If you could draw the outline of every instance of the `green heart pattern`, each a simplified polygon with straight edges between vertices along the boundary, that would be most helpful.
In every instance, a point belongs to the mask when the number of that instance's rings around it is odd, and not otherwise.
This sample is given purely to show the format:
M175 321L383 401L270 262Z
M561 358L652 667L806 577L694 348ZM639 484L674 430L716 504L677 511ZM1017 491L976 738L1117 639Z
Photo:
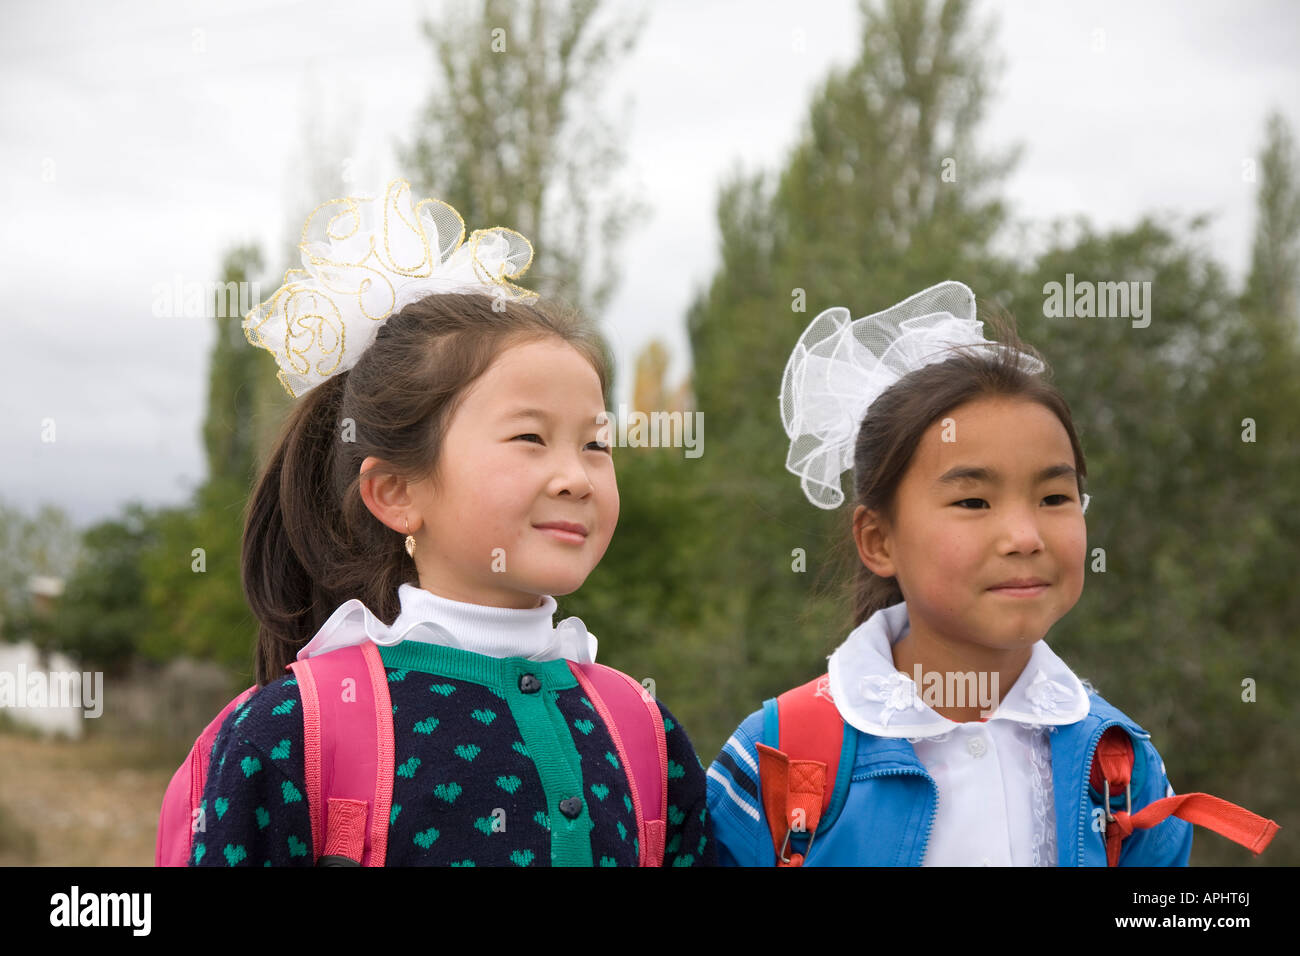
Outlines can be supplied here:
M444 865L473 866L484 863L472 850L473 841L488 838L497 849L486 853L495 860L529 867L538 861L537 838L560 822L572 828L574 822L560 819L558 808L537 808L541 795L527 746L519 739L514 720L501 721L499 705L483 706L486 690L508 707L515 696L481 685L440 681L430 684L408 681L411 669L392 669L387 674L394 712L417 713L424 709L425 718L395 725L398 746L411 755L393 769L397 779L389 814L389 831L404 830L412 851L429 851L438 842ZM606 867L628 862L628 849L637 852L634 805L619 758L610 746L611 741L591 701L576 688L560 692L547 688L546 698L553 703L572 732L566 736L561 728L561 744L574 747L579 757L579 778L593 801L586 803L581 822L591 828L592 846L598 866ZM494 804L478 799L467 804L463 797L487 792L479 789L483 775L473 775L469 783L449 779L431 786L425 776L423 784L415 779L418 768L432 760L431 766L448 767L439 752L471 764L486 765L499 801L501 792L520 802L502 804L509 813L505 828L493 825L500 815L487 812ZM280 833L273 838L284 841L268 860L249 860L250 848L259 858L271 848L259 840L255 845L235 839L214 844L223 847L218 859L231 866L254 862L270 865L290 859L310 859L311 846L299 833ZM688 815L675 804L666 809L671 838L665 862L688 867L706 852L708 837L691 832L691 853L681 853L681 829ZM264 743L247 736L247 742L257 744L262 758L286 762L294 752L295 735L272 737ZM235 752L243 780L264 779L269 771L263 760L245 750L245 756ZM297 780L280 778L278 788L284 805L301 804L294 814L305 814L306 800ZM247 833L269 831L275 808L268 804L254 806ZM232 800L220 795L213 802L215 817L226 824L249 811L248 805L231 815ZM296 715L297 695L280 700L269 712L276 716ZM519 811L529 814L540 830L522 829L513 840L496 839L515 833ZM434 715L420 705L410 694L434 694L439 702ZM205 842L195 842L192 859L195 865L209 857ZM459 823L476 832L467 845L465 837L447 833ZM389 851L400 861L400 833L390 833ZM686 772L680 763L669 761L669 779L682 779ZM464 701L459 717L447 709L453 697ZM668 716L663 718L665 733L682 732ZM251 700L236 713L236 724L251 713ZM415 817L403 813L403 806L413 801L420 808ZM442 807L435 827L427 813L437 807ZM506 760L498 747L509 742ZM427 825L421 829L409 825L416 820ZM521 837L533 845L519 847ZM514 773L507 768L524 761ZM462 814L468 805L478 812ZM275 769L292 773L279 763ZM699 820L703 824L706 812L700 811ZM454 861L445 857L454 852Z
M455 782L451 782L446 784L439 784L434 787L434 795L449 804L453 804L458 796L463 792L459 784Z

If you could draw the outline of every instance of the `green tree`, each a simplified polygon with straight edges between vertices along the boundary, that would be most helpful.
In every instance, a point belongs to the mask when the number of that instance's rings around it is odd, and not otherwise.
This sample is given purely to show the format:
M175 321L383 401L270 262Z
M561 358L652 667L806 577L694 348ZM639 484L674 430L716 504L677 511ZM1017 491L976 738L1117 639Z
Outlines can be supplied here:
M788 443L780 422L777 393L788 354L813 315L835 304L865 316L945 278L979 276L991 288L1004 288L1014 270L989 254L988 243L1006 217L995 187L1014 159L1014 150L985 155L974 144L996 65L989 56L988 27L975 21L967 1L863 3L862 49L852 65L833 71L815 94L803 132L779 176L738 175L723 189L718 206L722 265L688 314L697 402L709 425L706 452L691 468L698 491L682 505L701 560L692 570L709 616L708 632L694 634L691 652L703 662L682 693L684 715L706 751L714 752L737 722L764 698L814 676L847 629L847 601L837 585L846 575L847 514L815 510L783 467Z
M1071 405L1087 460L1090 492L1087 568L1083 598L1049 635L1053 649L1154 736L1177 790L1211 792L1275 818L1281 817L1297 753L1288 731L1297 714L1293 696L1278 678L1298 671L1290 623L1300 609L1288 580L1297 560L1297 455L1295 347L1274 341L1270 356L1261 355L1262 329L1243 312L1221 266L1200 250L1203 221L1145 219L1132 227L1099 234L1084 223L1041 255L1010 301L1022 334L1048 357L1057 385ZM1150 325L1138 328L1127 318L1054 318L1044 313L1045 284L1064 281L1067 274L1092 281L1149 282ZM1193 861L1236 865L1249 861L1240 849L1213 836L1198 836ZM1242 700L1246 678L1260 683L1254 704ZM1287 862L1295 853L1278 845L1266 862ZM1244 441L1248 417L1259 423L1258 437Z
M1131 713L1157 740L1177 790L1212 792L1279 820L1285 814L1299 749L1289 731L1297 716L1292 677L1300 668L1292 627L1300 607L1291 579L1300 554L1300 489L1293 477L1300 464L1300 351L1296 343L1297 164L1289 132L1276 116L1269 121L1259 172L1258 212L1250 272L1240 295L1197 241L1205 220L1143 220L1133 227L1099 235L1084 223L1059 234L1028 273L1011 303L1026 337L1045 352L1080 425L1094 500L1089 512L1089 571L1082 601L1053 631L1053 644L1112 701ZM1088 280L1150 282L1150 324L1142 329L1123 319L1048 318L1043 307L1047 282L1063 282L1068 273ZM1193 862L1237 865L1250 861L1237 846L1207 835L1198 837ZM1298 859L1295 846L1283 836L1260 862L1285 865Z
M640 207L621 193L615 176L624 156L619 133L610 119L594 108L613 67L632 49L641 25L639 17L606 15L612 8L596 0L483 0L466 8L455 4L438 20L426 20L422 28L431 45L439 81L424 110L419 134L398 153L417 190L449 202L465 218L468 230L502 224L518 230L535 244L536 257L527 281L544 294L558 294L593 315L599 315L617 284L617 247Z
M259 358L259 350L251 348L242 327L244 313L238 308L231 308L232 302L245 302L250 308L256 305L247 294L239 297L236 290L254 288L254 280L263 270L261 250L253 244L234 247L225 255L221 269L222 291L216 296L215 337L209 369L209 387L207 412L202 431L210 481L229 478L247 485L253 478L256 466L254 393L267 367Z
M82 538L80 559L66 581L63 595L54 603L54 613L47 618L35 615L30 622L33 641L45 652L57 650L75 654L85 665L111 673L122 673L138 649L139 635L149 628L149 610L144 600L145 582L140 558L156 539L155 515L135 501L124 508L121 518L101 522L87 529Z
M1243 303L1260 319L1270 317L1284 326L1288 335L1296 332L1295 322L1300 312L1300 171L1297 167L1297 151L1291 130L1281 115L1275 112L1267 120L1265 145L1258 164L1257 219L1252 251L1252 260Z
M1213 781L1216 793L1242 792L1240 802L1279 821L1290 812L1300 747L1290 730L1299 716L1294 675L1300 674L1300 648L1294 640L1294 623L1300 616L1300 598L1292 582L1300 561L1300 483L1294 479L1300 464L1300 296L1300 160L1292 133L1279 114L1268 117L1258 173L1257 214L1250 269L1236 320L1231 322L1194 420L1211 423L1205 444L1206 472L1221 479L1214 495L1202 497L1197 513L1208 527L1192 553L1206 598L1205 615L1211 640L1201 726L1227 729L1208 750L1199 745L1186 756L1192 771ZM1284 833L1263 860L1274 865L1300 862L1300 848ZM1214 863L1241 863L1241 851L1218 840L1197 858ZM1249 680L1254 701L1242 700Z
M240 571L243 509L256 471L261 434L266 428L267 377L278 392L284 392L272 373L274 364L264 352L250 347L242 330L242 314L230 308L223 290L217 297L214 319L216 331L209 374L209 399L203 434L209 473L187 506L158 511L153 545L140 555L145 583L143 599L151 611L148 627L140 634L139 651L158 662L182 654L216 660L235 669L246 685L251 679L251 657L256 627L243 599ZM222 260L221 277L226 289L252 283L263 267L260 249L246 244L230 249Z
M0 640L20 641L31 637L35 622L28 584L32 576L47 576L66 580L81 559L82 547L81 536L65 511L53 505L43 505L30 517L20 510L0 501ZM54 638L51 634L44 641L52 646Z

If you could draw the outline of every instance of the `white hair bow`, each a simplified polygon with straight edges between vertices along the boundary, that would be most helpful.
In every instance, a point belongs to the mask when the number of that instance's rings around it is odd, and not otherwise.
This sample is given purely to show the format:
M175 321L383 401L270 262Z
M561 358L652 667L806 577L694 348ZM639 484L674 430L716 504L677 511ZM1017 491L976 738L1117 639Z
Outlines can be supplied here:
M782 419L791 442L785 467L800 478L804 493L813 504L827 510L836 508L845 500L839 477L852 468L856 437L871 404L887 389L910 372L951 357L951 348L999 346L984 338L972 291L961 282L945 281L916 294L886 310L854 321L845 307L827 309L812 320L794 348L784 372L781 396ZM1043 362L1020 351L1019 366L1034 375L1044 371Z

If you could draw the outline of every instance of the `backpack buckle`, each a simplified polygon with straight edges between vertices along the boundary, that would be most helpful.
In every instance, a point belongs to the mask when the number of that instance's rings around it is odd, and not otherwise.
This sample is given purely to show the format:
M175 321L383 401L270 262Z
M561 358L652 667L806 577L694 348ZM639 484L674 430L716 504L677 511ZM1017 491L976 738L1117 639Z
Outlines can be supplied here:
M778 852L778 857L781 863L788 865L792 862L786 854L789 844L792 828L788 828L782 844Z
M1110 779L1103 778L1103 803L1104 813L1101 823L1101 834L1104 839L1106 832L1106 824L1114 822L1116 818L1111 814L1110 799ZM1131 781L1125 783L1125 812L1131 816Z
M786 833L785 837L777 854L780 862L786 865L791 865L791 858L785 854L789 846L791 835L794 831L793 827L788 827ZM815 838L815 829L809 832L809 842L803 854L805 860L810 852Z

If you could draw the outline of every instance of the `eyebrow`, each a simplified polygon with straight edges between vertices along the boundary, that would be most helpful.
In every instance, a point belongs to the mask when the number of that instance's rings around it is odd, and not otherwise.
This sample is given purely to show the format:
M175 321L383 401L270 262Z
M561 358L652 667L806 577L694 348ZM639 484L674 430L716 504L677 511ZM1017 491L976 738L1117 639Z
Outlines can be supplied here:
M935 485L964 484L983 482L996 485L1001 483L1001 475L997 470L983 467L959 466L951 469L936 480ZM1045 468L1038 472L1035 478L1036 484L1056 478L1065 477L1077 479L1076 469L1067 463L1059 463Z
M513 421L531 418L545 422L549 422L552 419L548 412L542 409L532 408L520 408L502 417L504 421Z
M504 415L501 420L506 423L529 419L533 419L549 425L553 420L552 416L548 411L538 408L526 407L514 410ZM590 416L590 423L587 427L595 428L606 427L612 422L601 423L596 421L596 416Z

